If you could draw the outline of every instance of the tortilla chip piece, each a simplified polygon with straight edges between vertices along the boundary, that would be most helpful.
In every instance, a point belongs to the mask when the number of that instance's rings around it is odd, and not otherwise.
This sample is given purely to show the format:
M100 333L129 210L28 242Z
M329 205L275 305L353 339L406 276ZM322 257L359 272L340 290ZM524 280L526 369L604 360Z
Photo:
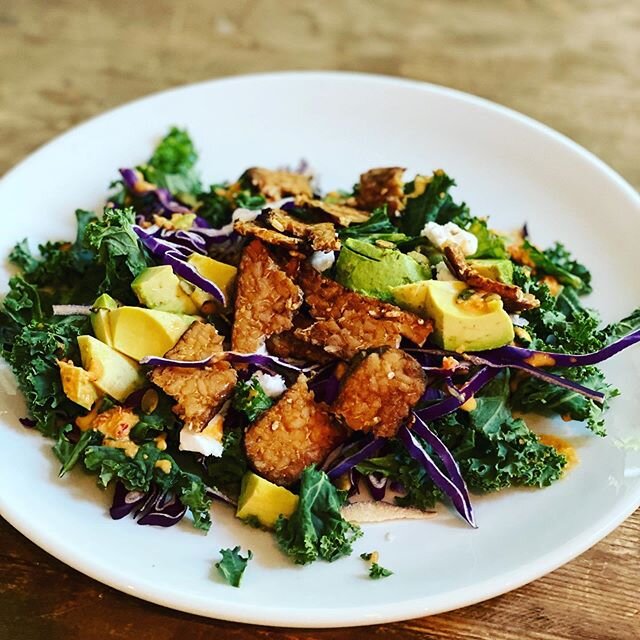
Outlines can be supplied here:
M295 384L287 390L273 406L261 415L245 434L245 449L249 460L258 473L275 484L287 486L295 482L307 466L322 462L326 457L345 437L344 430L332 421L327 405L315 401L313 393L308 389L305 376L301 375Z
M372 432L379 437L395 437L399 428L423 395L426 388L426 379L421 366L413 357L399 349L385 349L380 352L370 353L355 363L343 381L338 396L331 409L334 414L353 430Z
M218 361L201 369L197 368L162 366L155 367L150 375L151 381L178 402L172 409L184 423L187 428L197 431L204 429L217 412L223 403L232 394L238 375L227 361ZM186 361L205 359L223 351L223 339L211 324L196 321L187 330L174 347L165 354L167 358Z
M431 320L424 319L390 304L350 291L334 281L320 274L306 263L301 267L299 281L311 314L316 321L309 327L296 329L293 334L300 339L322 347L327 352L333 356L348 360L363 350L385 346L398 347L403 336L421 346L434 328Z
M293 315L302 303L302 292L289 276L278 266L263 243L255 238L244 248L239 267L235 305L235 314L232 335L232 350L249 353L259 350L269 336L289 330L293 327Z
M278 231L283 233L287 233L295 237L307 242L314 251L332 251L340 249L340 245L334 225L331 223L319 223L309 224L296 219L281 209L272 209L267 214L267 218L268 224Z
M358 192L356 198L357 205L368 211L387 204L391 213L404 208L405 199L403 177L405 169L398 167L390 167L388 168L375 168L361 174Z
M304 195L312 198L313 193L310 182L310 177L306 175L284 171L275 171L267 169L254 167L247 170L243 176L243 180L248 181L252 187L265 197L269 201L276 201L288 196L293 196Z

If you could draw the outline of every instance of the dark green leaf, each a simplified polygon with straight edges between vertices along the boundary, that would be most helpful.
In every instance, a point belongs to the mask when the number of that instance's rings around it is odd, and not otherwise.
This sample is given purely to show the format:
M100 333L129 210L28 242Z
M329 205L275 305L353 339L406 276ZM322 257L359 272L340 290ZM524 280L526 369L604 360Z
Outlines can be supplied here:
M456 182L441 170L437 170L431 177L418 176L414 181L405 185L405 192L407 196L406 205L401 217L399 225L402 232L409 236L419 236L427 222L436 222L441 225L451 221L456 217L468 211L465 204L455 204L449 192Z
M232 549L221 549L220 552L222 559L215 564L221 576L232 586L236 587L240 586L241 579L249 561L254 556L249 549L245 558L240 553L240 545Z
M59 478L63 476L74 467L88 446L99 443L101 436L96 432L92 430L83 431L76 443L70 441L66 436L72 429L72 425L67 425L61 429L56 443L52 449L62 464L59 474Z
M572 259L571 255L562 244L557 243L545 251L541 251L525 239L523 246L538 271L555 277L560 283L574 288L582 294L591 293L591 275L584 265Z
M243 431L242 427L230 428L225 427L223 442L224 449L221 458L210 458L207 467L208 477L210 484L230 497L235 498L239 496L242 479L248 469L248 463L242 443Z
M246 381L239 381L235 388L232 403L233 407L238 411L244 414L250 423L255 421L261 414L273 405L273 400L265 393L257 377L253 377Z
M374 562L371 565L369 569L369 577L372 579L379 579L393 575L393 572L385 568Z
M289 519L281 515L275 525L276 538L281 549L298 564L306 564L321 558L331 562L352 552L352 542L362 534L359 527L344 520L340 512L346 497L334 487L325 473L309 466L304 471L301 478L298 507Z

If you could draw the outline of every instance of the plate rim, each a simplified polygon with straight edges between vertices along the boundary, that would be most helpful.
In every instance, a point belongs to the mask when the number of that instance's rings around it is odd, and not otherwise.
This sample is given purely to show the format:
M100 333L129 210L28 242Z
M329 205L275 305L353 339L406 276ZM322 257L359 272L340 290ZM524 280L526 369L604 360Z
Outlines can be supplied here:
M224 609L216 609L215 601L196 600L156 587L148 581L138 578L131 580L126 574L92 561L76 558L70 545L48 538L41 528L33 527L27 516L14 508L0 491L0 513L14 528L50 555L91 578L127 594L168 608L206 617L249 624L302 628L324 628L349 627L394 622L429 615L434 615L478 603L518 588L541 577L574 559L608 535L640 506L640 489L620 499L617 506L607 519L598 522L567 543L553 549L532 563L522 565L508 572L442 595L422 597L377 607L374 613L367 607L354 607L333 609L269 607L224 604ZM118 112L160 97L199 87L262 80L305 80L311 77L333 80L351 79L357 82L409 87L424 92L451 98L488 110L515 121L563 145L602 173L636 205L640 207L640 194L615 170L594 154L564 134L533 118L511 108L463 91L428 82L392 76L349 71L310 70L306 71L278 71L225 76L169 88L149 94L109 109L79 123L33 150L0 178L0 187L15 174L28 170L33 158L66 137L77 133L97 120L112 116Z

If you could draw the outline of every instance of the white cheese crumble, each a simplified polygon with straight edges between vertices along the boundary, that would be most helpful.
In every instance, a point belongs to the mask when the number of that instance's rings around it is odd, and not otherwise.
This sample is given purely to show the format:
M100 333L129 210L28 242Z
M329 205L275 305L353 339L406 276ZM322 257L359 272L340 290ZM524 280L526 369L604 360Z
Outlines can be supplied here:
M439 281L455 281L458 279L451 272L443 260L436 265L436 279Z
M420 234L426 237L434 246L441 250L447 245L454 245L458 247L465 256L473 255L477 250L478 246L477 238L472 234L464 230L455 223L449 222L443 225L433 222L427 222Z
M286 389L286 383L283 377L277 374L272 375L261 371L257 371L254 376L258 381L266 395L271 398L278 398Z
M311 266L317 271L321 273L332 267L335 261L335 253L332 251L316 251L311 255L310 262Z
M220 457L223 452L222 438L223 430L223 423L229 406L227 403L209 422L203 430L198 432L185 425L180 431L179 444L179 450L199 453L205 456L209 456Z

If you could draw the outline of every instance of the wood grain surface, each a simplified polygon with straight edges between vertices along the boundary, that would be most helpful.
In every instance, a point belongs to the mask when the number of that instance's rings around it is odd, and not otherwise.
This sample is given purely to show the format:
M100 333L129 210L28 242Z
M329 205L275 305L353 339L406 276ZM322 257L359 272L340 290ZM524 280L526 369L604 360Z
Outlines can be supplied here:
M474 1L420 0L296 2L292 0L188 1L0 0L0 174L58 133L103 110L160 89L224 75L279 69L344 69L396 75L434 82L468 91L522 111L563 132L604 159L636 187L640 186L640 3L636 0L496 0ZM295 640L322 638L443 639L630 640L640 638L640 511L625 523L586 554L542 579L507 595L448 614L377 627L318 631L271 629L208 620L167 610L121 594L65 567L0 520L0 639L102 640L108 638L145 640L283 638Z

